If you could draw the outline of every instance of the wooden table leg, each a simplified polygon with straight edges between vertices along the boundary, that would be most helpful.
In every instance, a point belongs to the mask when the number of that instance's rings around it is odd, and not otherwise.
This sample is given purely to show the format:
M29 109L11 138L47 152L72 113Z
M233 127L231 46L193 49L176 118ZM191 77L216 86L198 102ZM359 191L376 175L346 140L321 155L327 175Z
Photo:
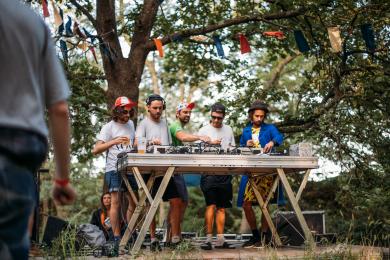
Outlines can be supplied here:
M131 251L132 254L136 254L139 250L144 240L147 230L149 227L153 219L162 199L162 197L164 193L173 174L175 167L169 167L166 172L160 185L153 201L149 209L141 228L136 241Z
M121 240L120 244L120 248L123 249L126 245L136 225L138 219L146 205L146 193L142 190L141 189L140 196L138 202L129 222L125 232ZM151 175L146 186L148 191L150 190L153 184L155 179L154 175ZM142 178L141 177L141 181L144 182Z
M133 167L132 170L137 181L138 184L139 182L139 190L143 191L148 199L149 201L150 204L153 200L148 188L146 186L144 181L143 180L141 173L139 171L138 167Z
M282 244L280 238L274 225L271 218L267 208L267 204L265 204L265 203L252 178L253 177L249 177L249 181L255 194L255 196L259 204L263 215L262 217L266 217L265 218L268 224L274 238L275 242L277 246L281 246Z
M308 244L311 248L314 248L315 246L314 240L306 221L304 217L298 204L298 201L293 192L290 185L284 172L282 168L277 168L277 171L280 178L284 187L290 202L293 209L296 214L298 221L300 224L305 236L305 238ZM309 171L308 170L307 175L311 172Z
M296 200L299 201L300 198L304 188L305 188L306 185L311 171L311 169L307 169L309 170L306 170L305 174L298 191L296 196Z

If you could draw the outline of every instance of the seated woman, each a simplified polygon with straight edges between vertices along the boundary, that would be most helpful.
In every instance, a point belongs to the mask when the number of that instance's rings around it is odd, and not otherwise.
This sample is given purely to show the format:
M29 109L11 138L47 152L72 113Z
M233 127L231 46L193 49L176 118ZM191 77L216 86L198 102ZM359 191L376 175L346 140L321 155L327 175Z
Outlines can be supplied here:
M90 223L97 226L103 231L107 241L113 238L113 232L111 226L109 217L110 211L111 201L111 197L110 193L107 192L102 195L100 200L101 204L100 208L93 212L92 217Z

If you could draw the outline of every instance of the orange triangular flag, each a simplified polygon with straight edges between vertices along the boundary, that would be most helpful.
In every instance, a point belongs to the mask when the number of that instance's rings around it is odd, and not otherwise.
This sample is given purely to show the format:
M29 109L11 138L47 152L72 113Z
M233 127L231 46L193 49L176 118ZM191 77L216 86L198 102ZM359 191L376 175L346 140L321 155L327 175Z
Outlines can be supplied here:
M55 5L54 1L52 0L51 2L54 14L54 22L56 26L60 26L63 22L63 21L60 15L58 10Z
M275 37L280 40L284 39L285 37L283 32L281 31L266 31L268 32L263 32L263 34L264 36Z
M44 17L48 17L50 16L48 8L47 0L42 0L43 15Z
M163 47L161 40L162 39L154 38L153 40L155 44L157 50L158 50L160 58L161 57L163 57L164 56Z

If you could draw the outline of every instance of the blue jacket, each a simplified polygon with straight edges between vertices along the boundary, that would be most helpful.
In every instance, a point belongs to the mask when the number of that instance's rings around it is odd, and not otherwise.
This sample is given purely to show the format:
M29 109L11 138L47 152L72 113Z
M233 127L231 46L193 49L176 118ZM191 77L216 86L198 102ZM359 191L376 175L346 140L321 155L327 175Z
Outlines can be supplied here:
M262 123L259 135L259 139L260 141L261 147L264 147L268 142L273 141L276 147L282 144L283 140L283 136L278 130L275 125L271 124ZM240 146L246 146L247 141L252 139L252 123L249 123L243 130L240 140Z
M262 123L259 135L259 140L262 148L269 142L272 141L275 143L275 147L281 145L283 141L283 136L278 130L275 125L272 124ZM244 174L241 179L237 201L237 206L242 207L245 189L248 182L248 176ZM252 139L252 123L249 123L243 130L240 140L240 146L246 146L247 141ZM285 204L284 196L282 186L279 184L280 189L278 189L279 193L277 194L278 199L277 203L280 205ZM270 201L272 202L274 200L274 199Z

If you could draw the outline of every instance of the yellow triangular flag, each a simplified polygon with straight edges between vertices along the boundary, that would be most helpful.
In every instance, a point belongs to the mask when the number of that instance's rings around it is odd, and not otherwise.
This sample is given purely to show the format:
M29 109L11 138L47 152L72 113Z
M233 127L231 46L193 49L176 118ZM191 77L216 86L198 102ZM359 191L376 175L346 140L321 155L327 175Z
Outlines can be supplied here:
M58 10L55 5L54 1L52 0L51 2L54 14L54 22L56 26L60 26L63 22L63 21L60 15Z
M331 43L332 51L337 53L342 51L342 41L340 35L340 30L338 26L336 27L329 27L327 28L330 42Z

